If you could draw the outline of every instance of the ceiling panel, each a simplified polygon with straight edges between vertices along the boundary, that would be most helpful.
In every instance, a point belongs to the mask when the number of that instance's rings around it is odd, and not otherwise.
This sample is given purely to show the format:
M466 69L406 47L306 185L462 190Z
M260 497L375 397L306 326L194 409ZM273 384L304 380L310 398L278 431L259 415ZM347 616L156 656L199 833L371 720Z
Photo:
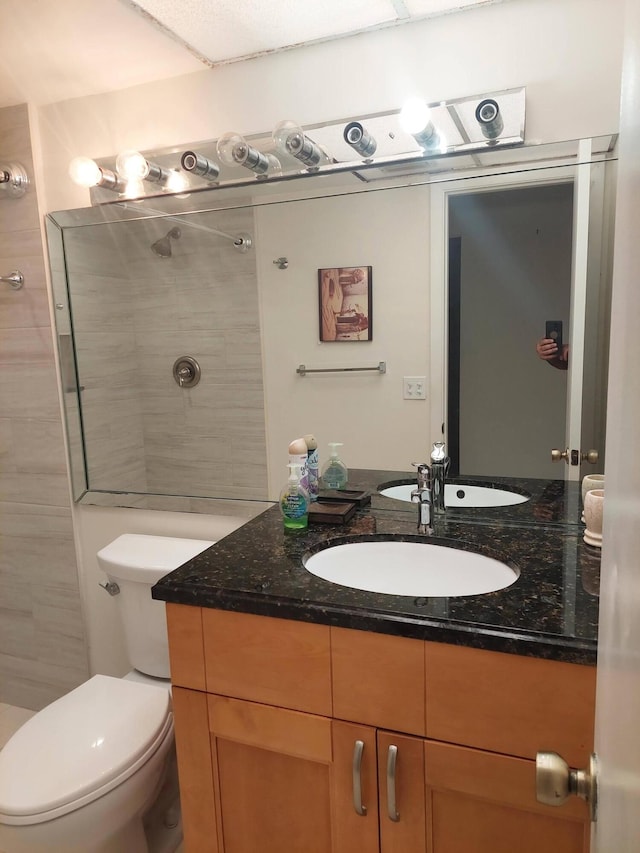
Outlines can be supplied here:
M324 0L319 4L294 0L179 0L122 0L152 18L178 39L212 64L245 58L266 52L281 50L317 41L335 38L387 25L443 14L481 5L488 5L505 0Z
M212 63L249 56L307 42L327 39L395 21L397 15L393 0L322 0L321 6L297 0L181 0L180 4L172 0L130 0L139 7Z

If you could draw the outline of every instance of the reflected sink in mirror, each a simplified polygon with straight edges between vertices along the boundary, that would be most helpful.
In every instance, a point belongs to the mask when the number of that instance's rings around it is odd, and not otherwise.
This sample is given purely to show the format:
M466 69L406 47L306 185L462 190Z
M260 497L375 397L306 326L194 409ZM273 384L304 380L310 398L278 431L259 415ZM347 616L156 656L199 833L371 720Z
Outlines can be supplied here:
M368 540L330 545L303 557L303 564L310 573L329 582L360 590L391 595L419 597L452 597L484 594L506 588L519 578L518 570L496 559L474 552L446 546L419 539L408 541L393 539Z
M531 496L526 494L502 488L461 483L445 483L445 506L454 508L505 507L527 502ZM411 502L411 492L417 487L415 482L382 486L377 489L382 496L402 501Z

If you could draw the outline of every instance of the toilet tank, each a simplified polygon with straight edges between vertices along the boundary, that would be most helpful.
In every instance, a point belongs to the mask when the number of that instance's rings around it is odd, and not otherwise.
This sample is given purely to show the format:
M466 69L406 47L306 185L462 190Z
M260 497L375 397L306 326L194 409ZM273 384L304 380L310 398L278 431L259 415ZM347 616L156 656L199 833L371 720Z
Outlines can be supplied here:
M151 599L151 588L158 580L215 543L210 541L138 534L123 534L102 549L97 554L98 563L109 579L117 584L120 591L114 598L119 608L130 662L134 669L149 675L161 678L170 678L170 673L165 608L164 602Z

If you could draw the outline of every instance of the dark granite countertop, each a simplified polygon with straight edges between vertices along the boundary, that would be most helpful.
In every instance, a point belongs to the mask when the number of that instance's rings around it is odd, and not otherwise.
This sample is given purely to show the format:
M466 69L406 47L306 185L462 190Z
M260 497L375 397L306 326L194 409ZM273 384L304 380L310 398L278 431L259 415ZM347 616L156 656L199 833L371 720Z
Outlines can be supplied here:
M479 552L510 564L519 571L519 580L505 589L482 595L441 598L419 598L364 592L322 580L303 568L303 555L326 544L367 537L415 539L417 509L408 503L407 510L394 508L400 502L382 498L393 509L381 508L375 496L372 505L359 510L347 526L312 524L303 531L285 531L277 504L161 580L153 589L153 598L167 601L317 623L525 655L588 664L596 663L600 552L582 542L582 527L557 524L525 524L509 516L461 521L452 512L437 520L430 542ZM364 480L352 477L348 488L358 487Z

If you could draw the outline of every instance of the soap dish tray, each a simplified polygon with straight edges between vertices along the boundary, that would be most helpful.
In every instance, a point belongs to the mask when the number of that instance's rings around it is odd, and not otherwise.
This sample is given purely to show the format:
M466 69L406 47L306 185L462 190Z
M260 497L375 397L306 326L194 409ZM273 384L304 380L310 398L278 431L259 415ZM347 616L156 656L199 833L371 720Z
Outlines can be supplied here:
M330 501L325 499L321 501L314 502L309 509L308 518L309 523L342 524L348 523L355 513L357 508L357 504L353 502L337 501Z
M358 507L362 507L371 503L371 495L369 491L341 489L343 490L334 490L322 489L318 495L318 502L353 502Z

